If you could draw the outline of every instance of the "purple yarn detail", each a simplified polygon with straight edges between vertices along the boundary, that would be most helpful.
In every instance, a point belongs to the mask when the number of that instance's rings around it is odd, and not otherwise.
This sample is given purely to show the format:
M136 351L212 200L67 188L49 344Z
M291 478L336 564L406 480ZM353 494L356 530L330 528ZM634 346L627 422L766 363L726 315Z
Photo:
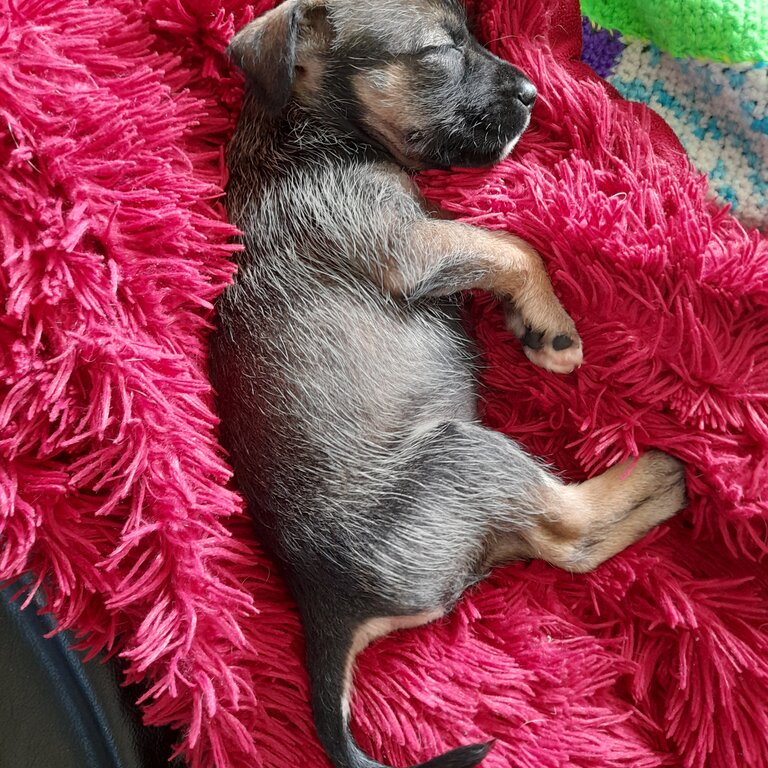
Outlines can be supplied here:
M592 68L600 77L606 78L611 74L625 47L619 32L605 29L593 24L585 15L582 19L583 40L582 61Z

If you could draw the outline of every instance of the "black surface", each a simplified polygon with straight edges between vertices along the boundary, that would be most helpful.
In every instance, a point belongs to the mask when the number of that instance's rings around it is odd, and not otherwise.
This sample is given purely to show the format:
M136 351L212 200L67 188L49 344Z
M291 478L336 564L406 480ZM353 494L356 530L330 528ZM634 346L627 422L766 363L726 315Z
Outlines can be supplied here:
M55 628L54 620L49 615L37 615L38 606L33 602L25 611L10 600L23 584L16 583L0 591L0 768L167 768L174 736L168 729L144 727L134 703L141 693L136 687L120 687L119 661L113 659L101 664L97 658L83 664L82 654L69 649L74 639L67 631L48 639L43 636Z

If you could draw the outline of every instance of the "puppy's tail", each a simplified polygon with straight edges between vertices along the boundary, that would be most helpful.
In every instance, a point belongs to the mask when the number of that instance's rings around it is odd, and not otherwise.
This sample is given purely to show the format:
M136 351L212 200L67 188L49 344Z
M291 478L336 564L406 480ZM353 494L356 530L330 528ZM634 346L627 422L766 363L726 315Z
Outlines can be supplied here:
M307 663L310 679L312 705L315 724L320 741L336 768L387 768L365 754L356 743L349 728L349 691L354 659L358 651L362 649L356 641L355 630L360 624L342 622L338 616L333 617L327 616L323 627L314 622L304 613L305 634L307 643ZM460 747L412 768L472 768L480 763L492 747L493 742Z

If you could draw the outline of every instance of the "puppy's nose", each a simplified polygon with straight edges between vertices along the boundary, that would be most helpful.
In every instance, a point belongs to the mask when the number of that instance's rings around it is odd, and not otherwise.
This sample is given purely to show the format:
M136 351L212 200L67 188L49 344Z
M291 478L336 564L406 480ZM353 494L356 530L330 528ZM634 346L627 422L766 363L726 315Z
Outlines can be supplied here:
M523 79L518 82L516 93L517 98L522 104L530 109L532 108L537 96L537 91L534 85L530 81Z

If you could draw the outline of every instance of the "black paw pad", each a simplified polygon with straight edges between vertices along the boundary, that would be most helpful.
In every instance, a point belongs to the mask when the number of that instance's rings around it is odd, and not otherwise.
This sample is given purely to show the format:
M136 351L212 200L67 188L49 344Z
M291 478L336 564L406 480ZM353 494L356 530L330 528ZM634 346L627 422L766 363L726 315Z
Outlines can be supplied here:
M543 340L544 332L535 332L529 328L522 339L522 343L527 347L534 350L538 350L542 348L543 344L542 338Z
M557 351L561 351L569 348L574 345L573 339L566 335L557 335L552 341L552 345L553 349Z

